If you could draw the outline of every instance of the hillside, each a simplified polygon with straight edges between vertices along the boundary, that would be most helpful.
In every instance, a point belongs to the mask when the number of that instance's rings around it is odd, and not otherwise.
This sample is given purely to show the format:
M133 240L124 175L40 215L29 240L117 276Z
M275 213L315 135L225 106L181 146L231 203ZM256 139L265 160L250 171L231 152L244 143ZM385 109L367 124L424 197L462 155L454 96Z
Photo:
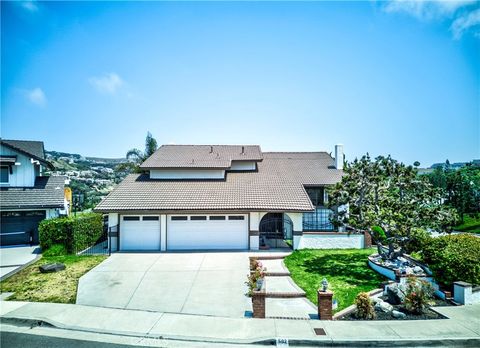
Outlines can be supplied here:
M118 184L128 173L116 170L118 165L127 161L125 158L118 158L114 159L108 158L87 157L77 154L73 154L56 151L46 151L46 157L55 167L54 171L47 172L47 174L64 175L70 179L70 186L78 204L78 210L92 208Z

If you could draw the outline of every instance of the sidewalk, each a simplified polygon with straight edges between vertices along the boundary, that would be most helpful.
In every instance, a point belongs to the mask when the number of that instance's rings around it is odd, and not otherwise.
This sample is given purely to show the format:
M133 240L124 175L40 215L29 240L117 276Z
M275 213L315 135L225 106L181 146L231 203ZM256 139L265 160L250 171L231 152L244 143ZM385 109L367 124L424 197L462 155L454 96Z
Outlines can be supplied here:
M17 319L35 322L42 321L62 329L143 337L191 341L235 343L272 343L277 338L289 338L290 345L305 344L324 346L335 345L349 345L353 346L384 345L406 346L417 345L460 345L480 346L480 305L438 308L440 312L451 319L422 321L371 321L367 322L341 321L262 319L241 319L143 311L105 308L68 304L37 303L6 301L0 301L0 321L14 323ZM326 334L320 336L315 333L315 328L323 328Z

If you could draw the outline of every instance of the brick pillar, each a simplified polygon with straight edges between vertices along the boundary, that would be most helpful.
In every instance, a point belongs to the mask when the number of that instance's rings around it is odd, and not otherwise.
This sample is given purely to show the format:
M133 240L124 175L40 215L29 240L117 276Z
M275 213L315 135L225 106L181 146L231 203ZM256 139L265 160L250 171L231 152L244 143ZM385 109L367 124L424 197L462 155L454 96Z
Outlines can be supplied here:
M265 291L255 291L254 289L252 296L253 317L256 318L265 318L265 299L266 295Z
M364 231L364 248L368 248L372 246L372 238L370 234L366 231Z
M332 320L333 313L332 312L332 304L333 292L332 292L328 290L324 292L320 290L317 290L318 306L318 315L320 320Z

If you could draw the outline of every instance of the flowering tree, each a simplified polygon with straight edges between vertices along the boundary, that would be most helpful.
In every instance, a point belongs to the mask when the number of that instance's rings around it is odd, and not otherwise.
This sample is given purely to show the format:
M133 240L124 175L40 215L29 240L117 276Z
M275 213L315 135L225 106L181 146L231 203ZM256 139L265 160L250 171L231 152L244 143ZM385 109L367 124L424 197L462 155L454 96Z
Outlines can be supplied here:
M418 228L430 228L438 230L446 230L455 223L457 216L454 210L443 204L444 193L441 189L435 188L431 185L427 178L417 175L417 171L414 167L405 165L391 158L380 156L373 161L368 154L346 165L342 181L329 191L329 206L334 207L348 206L348 209L339 209L334 223L359 231L367 231L377 245L379 254L386 259L391 259L403 254L405 245L409 240L414 230ZM388 245L388 251L384 250L383 245Z

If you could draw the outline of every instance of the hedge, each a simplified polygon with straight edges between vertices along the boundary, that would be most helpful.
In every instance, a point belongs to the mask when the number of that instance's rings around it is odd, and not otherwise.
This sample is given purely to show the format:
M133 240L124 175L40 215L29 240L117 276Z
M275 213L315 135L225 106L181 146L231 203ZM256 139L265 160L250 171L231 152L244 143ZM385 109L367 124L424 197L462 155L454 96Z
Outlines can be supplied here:
M463 235L450 235L432 238L428 244L424 245L423 252L423 259L427 264L434 274L435 279L443 285L450 286L456 281L464 281L476 285L480 285L480 264L479 260L480 250L480 239L472 235L461 234Z
M43 220L39 226L39 239L42 250L46 250L56 244L60 244L64 246L68 253L77 253L95 244L102 235L103 231L103 220L101 214L91 213L80 215L76 217L62 217Z

